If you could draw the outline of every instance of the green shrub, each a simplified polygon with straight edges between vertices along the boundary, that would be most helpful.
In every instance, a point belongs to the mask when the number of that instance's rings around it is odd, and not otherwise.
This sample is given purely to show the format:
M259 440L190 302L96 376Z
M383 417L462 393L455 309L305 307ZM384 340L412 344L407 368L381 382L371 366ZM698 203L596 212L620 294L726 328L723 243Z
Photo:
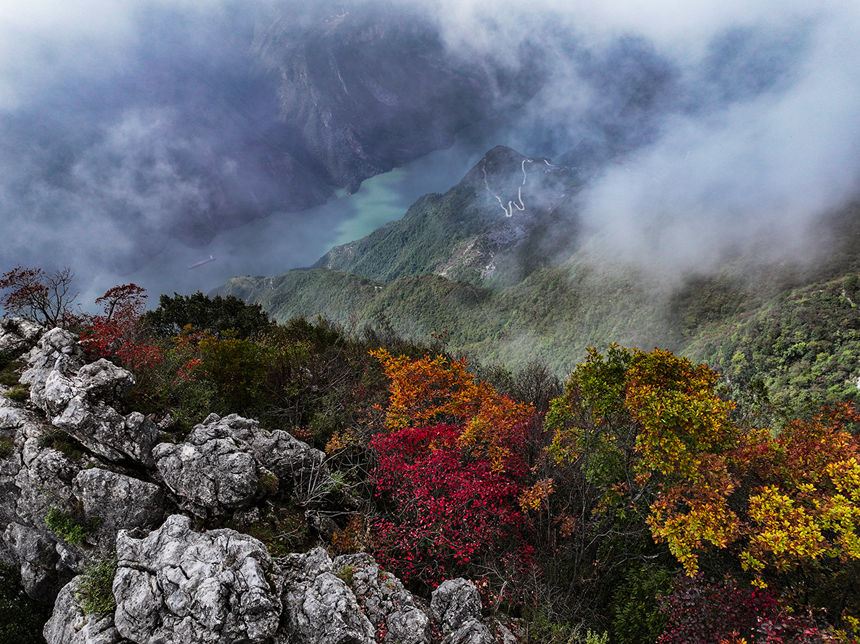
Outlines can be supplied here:
M19 383L20 371L23 365L19 362L15 360L4 361L0 358L0 385L10 386L14 386Z
M279 499L270 500L259 507L260 513L251 520L229 520L224 527L228 527L252 536L262 542L267 548L272 557L279 557L294 552L304 552L312 545L311 536L303 510L293 505L281 503Z
M76 546L83 546L87 536L95 530L100 523L98 519L93 520L87 523L82 523L70 514L63 511L55 507L51 507L46 517L46 524L49 529L62 538L66 542Z
M349 564L345 564L336 574L336 576L343 581L346 585L351 587L353 582L355 571L355 566Z
M261 494L271 497L277 495L279 488L279 480L277 476L270 472L264 472L260 477L258 483L258 489Z
M609 638L608 633L596 631L586 628L581 624L573 624L548 617L544 610L539 609L528 621L529 640L543 644L609 644Z
M85 455L85 449L83 445L64 431L52 426L39 438L38 445L42 448L52 448L62 453L75 461Z
M207 331L219 335L229 330L235 331L239 338L246 338L267 330L273 325L269 317L258 304L248 304L231 295L210 297L200 292L187 296L174 293L173 297L166 295L160 295L159 305L155 310L147 312L143 317L144 322L157 337L166 338L173 336L181 332L185 326L189 326L198 331Z
M75 595L79 606L86 615L92 614L105 615L115 610L116 602L112 592L112 585L117 566L117 560L115 555L93 561L87 568L86 568L78 585L78 589Z
M667 617L659 611L658 594L671 592L676 574L668 570L644 567L629 571L622 583L617 587L613 595L612 605L613 621L612 627L613 641L619 644L642 644L654 642L663 631Z
M8 437L2 436L0 439L0 459L4 459L13 453L14 449L14 444L12 439Z
M14 386L5 392L6 397L16 402L23 403L29 399L29 388L26 386Z

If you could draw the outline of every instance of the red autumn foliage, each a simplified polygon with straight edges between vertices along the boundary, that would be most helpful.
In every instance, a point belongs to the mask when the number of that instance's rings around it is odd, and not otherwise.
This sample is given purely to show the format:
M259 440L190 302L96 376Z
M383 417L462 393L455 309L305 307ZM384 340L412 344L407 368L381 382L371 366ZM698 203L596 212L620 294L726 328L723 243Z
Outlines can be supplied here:
M435 586L444 579L461 575L467 576L480 564L505 561L512 573L523 572L531 567L533 550L526 540L529 530L528 520L518 507L517 498L522 490L519 480L524 467L501 472L486 453L475 455L461 445L462 427L440 424L431 427L409 428L375 436L370 445L378 453L378 464L372 475L379 496L390 500L394 506L394 520L380 519L375 522L376 556L382 566L395 571L405 579Z
M785 643L809 644L833 641L828 635L820 631L811 620L791 614L770 590L741 587L731 578L718 583L707 583L701 574L692 578L680 577L672 594L661 598L660 610L667 616L668 622L656 644L716 644L745 642L749 644L758 643L776 644Z
M81 335L81 341L92 358L107 358L133 370L158 364L162 358L160 349L149 342L140 322L146 297L144 289L131 283L113 287L95 301L103 306L104 315L89 316Z

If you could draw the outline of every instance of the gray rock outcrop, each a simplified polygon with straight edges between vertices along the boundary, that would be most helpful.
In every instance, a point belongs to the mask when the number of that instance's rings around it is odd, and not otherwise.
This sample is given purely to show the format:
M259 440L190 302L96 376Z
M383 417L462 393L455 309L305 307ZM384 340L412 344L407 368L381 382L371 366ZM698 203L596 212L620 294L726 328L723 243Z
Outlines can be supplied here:
M98 545L101 551L112 551L119 528L154 527L162 521L164 500L163 491L156 485L109 471L97 458L81 453L65 434L30 408L0 396L0 435L8 442L0 462L0 558L19 569L24 589L31 598L50 602L61 586L82 569L94 552L91 546ZM66 332L47 333L27 357L36 370L51 362L35 376L37 399L44 410L53 411L77 396L87 397L87 405L103 404L102 400L116 400L131 375L103 361L80 367L77 374L63 372L81 357ZM58 520L67 521L69 526L83 529L83 541L68 543L69 536L54 524L49 526L47 520L52 509L57 511ZM47 354L54 355L53 362L44 359Z
M22 586L29 596L36 599L52 597L59 587L57 569L61 564L61 558L56 549L56 541L47 536L44 531L12 521L7 525L2 537L5 546L18 564Z
M112 586L117 609L111 616L84 616L74 599L79 577L63 588L57 598L53 616L44 629L49 644L165 644L177 642L192 644L245 642L249 644L429 644L431 637L430 609L413 597L396 577L380 569L374 559L367 554L347 555L332 559L322 547L272 560L260 541L230 529L195 531L188 516L173 515L158 529L146 534L121 531L116 539L117 569ZM435 630L445 644L514 644L513 635L494 620L481 621L481 602L475 587L464 579L445 581L432 596Z
M277 639L278 644L371 644L376 641L374 627L359 605L355 595L346 583L335 574L332 561L323 548L316 548L307 553L288 555L277 560L285 578L283 599L284 611L283 623Z
M134 382L133 374L103 359L79 368L76 375L69 377L56 369L47 376L42 390L40 406L51 416L54 425L64 430L95 454L112 461L134 460L145 465L152 465L152 449L158 439L158 429L154 423L138 412L122 415L112 406Z
M95 454L112 461L132 459L147 465L151 465L151 450L158 438L158 428L137 411L124 417L112 406L134 382L133 374L103 359L85 365L82 348L73 334L63 329L55 328L43 334L36 345L26 355L27 367L19 381L30 385L30 401L47 414L54 425L64 430Z
M4 396L0 395L0 443L0 529L16 517L17 496L18 488L14 482L22 464L21 451L20 446L23 440L22 426L27 422L27 411Z
M20 317L0 318L0 358L12 358L16 357L34 346L44 331L43 327L35 323Z
M94 521L98 524L95 537L103 551L112 551L115 545L116 537L120 529L153 529L160 525L164 514L164 493L158 485L100 468L83 469L74 477L72 489L74 495L82 504L85 517L90 521Z
M427 644L430 640L430 620L425 611L418 607L412 595L404 587L400 580L389 572L383 571L372 557L366 554L338 556L333 562L333 569L343 576L348 573L351 589L367 617L376 628L377 634L382 634L382 642L394 644Z
M186 643L237 642L259 643L271 641L278 629L281 607L278 589L275 584L277 574L266 548L256 539L228 529L199 532L192 529L190 518L174 514L157 530L142 538L136 538L123 530L117 539L118 568L113 584L113 591L117 604L114 620L117 629L123 637L140 644L154 642L182 642Z
M45 383L52 372L56 371L64 375L74 373L85 364L82 349L74 335L67 331L59 328L54 328L43 334L36 345L26 354L25 361L28 367L21 376L20 383L30 384L30 399L38 407L47 411L44 396Z
M181 500L185 509L201 517L222 515L250 504L261 491L261 481L267 477L274 485L280 481L291 482L296 478L315 476L320 480L314 482L322 487L329 478L328 472L323 470L324 454L282 431L268 432L260 428L258 422L233 414L222 418L212 413L203 423L195 426L183 444L161 443L152 450L156 466L165 483Z
M261 473L253 454L226 432L213 432L211 425L197 425L183 444L161 443L155 447L153 454L157 469L165 483L179 498L183 508L198 516L223 515L229 511L249 505L257 493Z
M463 578L446 580L435 589L431 596L431 608L436 616L439 625L443 633L448 633L469 620L481 618L482 604L478 590L472 583Z
M464 624L447 635L442 639L441 644L496 644L496 641L488 627L480 621L476 619L471 619Z
M477 588L470 581L461 578L443 581L431 595L431 608L435 616L440 632L444 635L443 644L492 644L496 641L489 628L481 621L482 603Z
M85 615L76 599L76 595L79 591L80 576L73 579L61 589L54 604L54 610L51 617L45 625L43 634L47 644L121 644L125 642L114 626L112 614L102 616L97 614Z
M0 558L19 569L24 590L33 598L48 601L74 573L71 568L77 560L77 555L46 526L46 518L51 508L68 509L73 506L72 480L83 464L54 449L47 444L48 428L33 412L0 396L0 433L11 438L10 453L0 461L0 553Z

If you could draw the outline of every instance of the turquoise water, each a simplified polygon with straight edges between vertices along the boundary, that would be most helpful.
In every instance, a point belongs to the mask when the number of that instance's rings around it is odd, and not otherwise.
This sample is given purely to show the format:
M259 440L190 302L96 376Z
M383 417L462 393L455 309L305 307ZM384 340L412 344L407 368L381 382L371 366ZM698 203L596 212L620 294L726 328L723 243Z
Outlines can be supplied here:
M333 246L363 237L387 222L401 218L412 203L428 192L444 192L457 183L480 158L484 151L482 147L474 145L459 145L446 150L434 152L407 165L364 181L357 193L350 195L341 190L327 203L305 211L289 213L278 212L217 235L209 244L192 247L173 240L152 260L133 273L101 276L99 283L92 286L92 293L82 293L81 301L90 301L114 284L134 282L146 288L154 301L159 293L208 291L237 275L272 275L312 264Z

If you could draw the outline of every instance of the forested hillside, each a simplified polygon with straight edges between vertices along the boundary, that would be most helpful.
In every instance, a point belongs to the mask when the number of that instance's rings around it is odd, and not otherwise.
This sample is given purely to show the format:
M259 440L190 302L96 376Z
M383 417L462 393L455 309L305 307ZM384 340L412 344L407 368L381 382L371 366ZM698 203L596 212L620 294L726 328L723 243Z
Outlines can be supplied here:
M770 260L756 248L727 257L720 267L678 271L653 270L619 256L595 255L578 216L576 195L581 186L576 171L527 158L505 148L494 148L446 195L429 195L416 202L403 217L363 239L333 249L312 268L267 278L236 277L217 291L260 304L278 320L320 315L357 332L367 325L384 326L417 341L444 334L449 351L518 369L535 360L544 361L558 376L568 372L590 346L604 346L613 342L627 346L664 347L716 367L737 387L762 382L778 402L797 406L858 399L857 380L860 376L860 321L855 294L860 273L860 208L855 204L830 214L809 235L804 258Z

